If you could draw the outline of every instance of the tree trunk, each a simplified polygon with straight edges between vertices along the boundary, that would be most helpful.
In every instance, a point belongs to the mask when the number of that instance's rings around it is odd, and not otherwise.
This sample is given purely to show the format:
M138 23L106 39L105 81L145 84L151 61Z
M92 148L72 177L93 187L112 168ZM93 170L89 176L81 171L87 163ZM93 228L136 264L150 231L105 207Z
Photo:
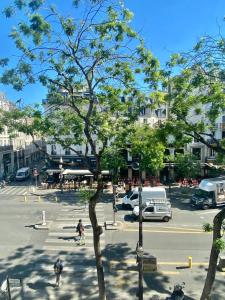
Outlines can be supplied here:
M102 184L98 184L97 190L95 194L91 197L89 204L89 215L93 229L93 235L94 249L96 261L97 274L99 291L99 300L105 300L106 298L105 286L104 273L100 244L100 236L103 232L103 231L102 227L98 225L98 222L95 209L98 202L103 189L103 185Z
M225 217L225 209L224 209L218 213L214 218L213 223L213 241L210 254L209 265L206 278L205 283L200 300L210 300L211 298L211 292L212 288L215 278L217 266L217 262L220 251L214 246L214 242L218 239L221 238L221 229L222 223Z

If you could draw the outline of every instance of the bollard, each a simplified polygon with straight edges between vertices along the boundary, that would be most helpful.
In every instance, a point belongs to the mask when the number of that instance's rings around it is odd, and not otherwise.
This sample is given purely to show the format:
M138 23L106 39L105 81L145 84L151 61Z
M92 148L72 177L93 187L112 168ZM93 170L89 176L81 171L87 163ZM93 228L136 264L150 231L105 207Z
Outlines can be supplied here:
M56 195L55 200L55 202L58 202L58 199Z
M46 224L45 211L42 211L42 225L45 226Z
M38 196L38 201L41 202L41 198L42 197Z
M24 198L24 202L27 202L27 196L25 194Z
M192 268L192 257L190 255L188 258L188 267L191 268Z

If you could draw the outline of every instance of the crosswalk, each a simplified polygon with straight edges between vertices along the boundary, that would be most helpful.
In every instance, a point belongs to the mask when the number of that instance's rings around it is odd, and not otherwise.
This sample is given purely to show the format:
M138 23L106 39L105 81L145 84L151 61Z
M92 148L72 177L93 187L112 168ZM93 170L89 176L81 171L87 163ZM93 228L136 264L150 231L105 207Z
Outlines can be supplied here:
M93 240L93 232L92 228L88 214L88 208L85 209L81 208L74 208L74 205L66 208L62 208L56 219L53 222L49 231L46 239L43 246L43 250L49 254L57 253L60 255L64 253L81 253L90 255L94 255ZM85 245L80 245L79 240L77 236L76 229L79 219L81 219L85 229ZM96 212L99 224L100 225L104 225L104 204L98 203L96 208ZM101 241L100 243L102 250L105 246L105 238L104 233L101 236Z
M0 189L0 195L15 195L13 196L20 195L27 195L25 194L29 193L29 187L25 186L7 186L5 187Z

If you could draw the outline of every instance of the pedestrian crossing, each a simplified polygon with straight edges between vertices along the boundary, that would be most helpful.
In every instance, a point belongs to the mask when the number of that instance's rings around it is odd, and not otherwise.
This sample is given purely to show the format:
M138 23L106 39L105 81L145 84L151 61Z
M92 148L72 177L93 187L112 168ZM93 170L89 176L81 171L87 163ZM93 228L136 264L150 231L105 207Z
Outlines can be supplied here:
M13 196L20 195L24 195L28 194L29 190L29 187L25 186L7 186L5 187L0 189L0 195L15 195Z
M91 255L95 254L94 253L93 242L93 232L90 220L88 214L88 208L84 209L77 209L73 206L71 206L66 208L62 208L57 217L53 222L47 236L43 246L43 250L48 253L46 254L58 253L59 255L63 253L87 253ZM84 226L85 241L84 245L79 242L78 234L76 231L76 227L78 223L79 219L81 219ZM104 222L104 206L103 202L96 205L96 212L98 220L99 225L103 226ZM103 232L100 241L101 249L104 249L105 245L105 237Z

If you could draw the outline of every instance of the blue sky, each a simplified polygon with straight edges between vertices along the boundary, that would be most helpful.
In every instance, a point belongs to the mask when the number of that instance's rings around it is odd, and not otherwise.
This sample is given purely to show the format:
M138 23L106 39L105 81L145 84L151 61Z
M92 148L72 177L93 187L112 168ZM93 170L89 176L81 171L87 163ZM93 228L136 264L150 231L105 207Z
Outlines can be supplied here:
M146 42L146 46L152 50L155 56L157 56L162 64L166 62L172 53L190 50L200 37L207 34L212 35L218 34L220 29L223 33L225 25L223 20L225 13L225 9L224 0L124 0L126 7L130 8L134 13L133 25L136 30L140 31ZM5 92L7 96L10 100L15 100L22 98L27 103L36 103L41 101L45 96L46 91L38 86L31 85L21 92L16 92L10 87L0 85L0 91ZM15 55L16 52L7 36L8 29L8 25L4 17L0 17L0 38L1 42L0 51L0 57ZM58 5L62 2L64 11L67 4L69 8L70 0L63 1L59 0L51 0ZM0 10L9 4L9 0L0 0Z

